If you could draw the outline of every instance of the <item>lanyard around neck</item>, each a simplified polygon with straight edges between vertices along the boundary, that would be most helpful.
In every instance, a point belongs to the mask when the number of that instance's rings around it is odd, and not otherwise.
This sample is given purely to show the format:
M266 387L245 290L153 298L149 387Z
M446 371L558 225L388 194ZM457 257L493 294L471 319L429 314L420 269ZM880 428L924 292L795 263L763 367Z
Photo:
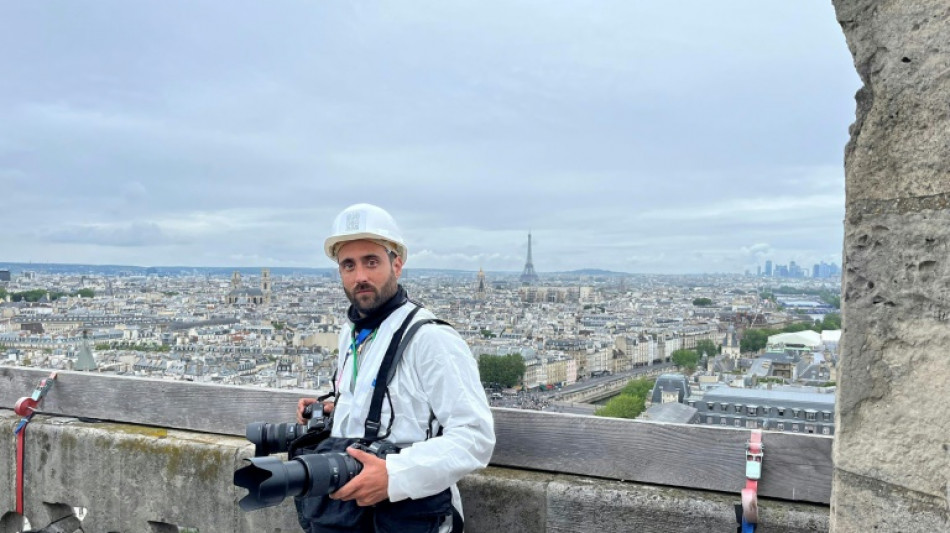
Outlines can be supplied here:
M375 336L377 330L363 329L358 334L354 334L350 349L353 361L352 362L352 384L355 384L358 375L359 363L359 356L361 353L366 341L371 341Z

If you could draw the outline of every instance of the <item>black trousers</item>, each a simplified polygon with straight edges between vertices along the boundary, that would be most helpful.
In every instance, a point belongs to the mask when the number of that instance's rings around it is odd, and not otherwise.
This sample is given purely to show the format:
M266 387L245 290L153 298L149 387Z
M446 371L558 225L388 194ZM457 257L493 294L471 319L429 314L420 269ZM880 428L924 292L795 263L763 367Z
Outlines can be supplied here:
M447 490L426 498L405 500L393 503L387 500L370 507L360 507L353 501L342 501L330 499L327 495L311 495L294 498L299 522L305 533L436 533L447 516L459 528L460 521L451 504L451 491ZM303 449L297 454L312 453L341 452L359 439L327 438L312 449Z

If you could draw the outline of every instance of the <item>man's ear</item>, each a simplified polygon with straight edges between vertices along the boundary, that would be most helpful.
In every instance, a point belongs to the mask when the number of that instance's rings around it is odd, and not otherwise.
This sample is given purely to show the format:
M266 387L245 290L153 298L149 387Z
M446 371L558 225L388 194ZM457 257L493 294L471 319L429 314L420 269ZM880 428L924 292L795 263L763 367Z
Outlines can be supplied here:
M401 256L396 256L392 262L393 272L397 279L400 277L403 265L403 260Z

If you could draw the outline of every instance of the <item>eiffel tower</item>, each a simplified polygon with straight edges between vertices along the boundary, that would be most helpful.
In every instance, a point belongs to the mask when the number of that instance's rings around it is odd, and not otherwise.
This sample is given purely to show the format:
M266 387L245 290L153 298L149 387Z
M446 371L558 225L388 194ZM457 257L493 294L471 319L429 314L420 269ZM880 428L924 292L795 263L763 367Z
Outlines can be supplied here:
M528 245L527 260L522 274L520 278L521 282L526 285L539 281L539 277L535 271L532 260L531 235L529 231L528 238Z

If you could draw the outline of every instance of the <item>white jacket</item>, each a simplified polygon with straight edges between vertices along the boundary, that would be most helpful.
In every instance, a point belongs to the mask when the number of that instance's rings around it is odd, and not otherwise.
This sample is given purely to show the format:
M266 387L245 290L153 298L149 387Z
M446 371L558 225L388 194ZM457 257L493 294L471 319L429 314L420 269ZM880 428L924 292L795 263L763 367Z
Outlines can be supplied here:
M388 389L395 417L388 440L405 448L398 454L387 456L388 496L392 502L429 496L451 487L454 506L461 512L460 500L455 483L465 475L488 464L495 442L492 415L480 381L476 361L465 341L451 327L428 323L419 329L406 348ZM370 407L374 380L391 339L415 304L408 302L390 315L380 326L374 338L362 348L354 391L350 392L353 373L350 348L352 323L341 331L337 372L337 389L341 392L334 408L332 437L363 438L365 431L364 423ZM384 434L391 418L390 403L383 397L380 435ZM443 434L426 439L431 414L443 429ZM413 322L434 316L424 308L415 314Z

